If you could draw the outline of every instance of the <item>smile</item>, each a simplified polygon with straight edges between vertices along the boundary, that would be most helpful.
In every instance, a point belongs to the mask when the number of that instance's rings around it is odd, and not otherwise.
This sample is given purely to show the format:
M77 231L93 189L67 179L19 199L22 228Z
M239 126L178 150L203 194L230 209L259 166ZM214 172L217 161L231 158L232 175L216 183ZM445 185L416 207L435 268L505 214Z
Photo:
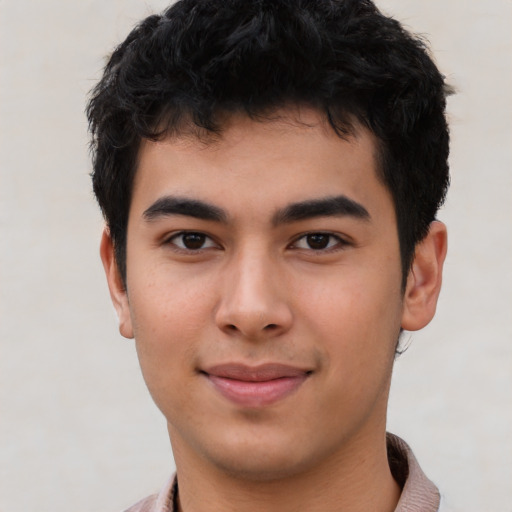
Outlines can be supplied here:
M239 364L224 364L212 367L202 372L208 379L215 389L223 396L237 405L252 408L268 406L283 399L296 391L313 372L280 364L267 364L256 367L251 367Z

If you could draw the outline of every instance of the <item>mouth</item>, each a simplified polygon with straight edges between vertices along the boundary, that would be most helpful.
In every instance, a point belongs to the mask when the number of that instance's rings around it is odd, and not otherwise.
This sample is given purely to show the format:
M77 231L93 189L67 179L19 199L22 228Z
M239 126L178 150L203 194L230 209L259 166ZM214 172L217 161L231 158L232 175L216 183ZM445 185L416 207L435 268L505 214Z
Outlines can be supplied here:
M229 363L211 367L201 372L221 395L235 404L243 407L256 408L272 405L297 391L312 373L312 371L281 364L265 364L254 367L233 363Z

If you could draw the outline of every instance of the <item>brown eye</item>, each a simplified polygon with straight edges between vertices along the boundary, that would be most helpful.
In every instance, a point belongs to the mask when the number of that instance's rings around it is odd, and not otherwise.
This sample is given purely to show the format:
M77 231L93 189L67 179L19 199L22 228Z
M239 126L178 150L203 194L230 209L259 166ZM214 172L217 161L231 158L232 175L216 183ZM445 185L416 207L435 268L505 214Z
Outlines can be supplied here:
M333 236L326 234L318 233L314 233L316 234L311 234L306 236L306 242L308 246L312 249L319 250L327 248Z
M189 233L182 235L182 239L184 247L188 249L200 249L204 245L205 239L205 235L198 233Z
M323 251L334 250L338 248L341 249L349 244L339 236L328 232L311 232L313 233L306 234L302 236L293 243L292 247L296 249L316 251Z
M202 233L198 232L184 232L176 234L168 241L180 249L191 251L196 251L217 246L210 237Z

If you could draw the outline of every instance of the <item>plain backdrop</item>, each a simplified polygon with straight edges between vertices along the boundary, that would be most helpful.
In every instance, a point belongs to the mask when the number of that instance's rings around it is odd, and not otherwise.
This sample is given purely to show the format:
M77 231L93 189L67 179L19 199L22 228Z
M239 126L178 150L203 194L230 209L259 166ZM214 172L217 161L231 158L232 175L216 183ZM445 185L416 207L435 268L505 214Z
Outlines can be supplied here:
M97 254L102 222L91 192L84 107L86 95L100 75L105 55L125 37L139 18L166 7L163 0L0 0L0 512L103 512L120 510L161 486L174 468L164 421L150 399L139 372L132 342L120 337ZM444 287L435 321L426 329L409 337L410 348L396 363L391 395L389 429L409 441L427 474L437 483L448 502L463 512L512 512L512 93L512 2L508 0L382 0L377 4L416 31L428 36L439 66L459 92L448 101L452 133L452 188L440 218L448 224L450 239Z

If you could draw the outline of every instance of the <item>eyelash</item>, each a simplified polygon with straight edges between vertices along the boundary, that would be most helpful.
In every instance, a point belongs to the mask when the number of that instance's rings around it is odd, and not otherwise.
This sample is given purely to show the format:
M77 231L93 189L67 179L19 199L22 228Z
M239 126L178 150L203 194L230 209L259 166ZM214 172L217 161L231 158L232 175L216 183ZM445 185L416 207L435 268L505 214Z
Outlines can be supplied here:
M334 234L330 232L308 232L296 238L294 242L290 245L300 250L305 250L321 254L335 252L344 248L350 244L348 241L338 235ZM297 246L301 240L306 240L310 237L328 237L328 242L326 247L314 248L310 246L302 248ZM312 239L308 242L311 243Z
M204 233L200 232L192 231L183 231L174 234L165 241L165 245L166 244L172 245L174 249L178 252L198 254L208 249L213 248L218 248L219 246L212 238ZM203 242L200 247L196 248L187 248L183 242L183 238L187 236L194 236L202 238ZM178 245L175 241L180 238L183 246ZM209 241L210 245L204 248L204 242Z
M344 248L351 243L338 235L328 232L309 232L301 235L294 240L288 247L293 249L309 251L320 254L335 252ZM174 234L165 241L165 244L172 245L175 251L191 254L199 254L206 250L213 248L220 248L220 246L209 236L202 232L190 231L183 231ZM309 246L314 240L307 241L309 237L315 237L319 238L324 237L328 238L326 246L314 248L310 246L308 247L299 247L298 243L304 239ZM200 247L192 248L184 246L183 238L187 236L199 238ZM181 239L182 246L178 245L175 241ZM208 247L203 245L208 242Z

